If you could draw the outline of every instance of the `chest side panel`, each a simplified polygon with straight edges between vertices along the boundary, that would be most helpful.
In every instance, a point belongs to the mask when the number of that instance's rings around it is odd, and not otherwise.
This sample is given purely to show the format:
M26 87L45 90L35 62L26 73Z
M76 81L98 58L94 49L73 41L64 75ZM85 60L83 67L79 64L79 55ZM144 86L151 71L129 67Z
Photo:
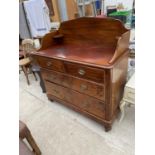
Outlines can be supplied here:
M119 106L121 100L123 96L124 87L126 82L127 73L128 61L128 52L126 55L122 56L120 60L114 67L111 71L111 81L112 79L111 84L111 113L113 116L115 112Z

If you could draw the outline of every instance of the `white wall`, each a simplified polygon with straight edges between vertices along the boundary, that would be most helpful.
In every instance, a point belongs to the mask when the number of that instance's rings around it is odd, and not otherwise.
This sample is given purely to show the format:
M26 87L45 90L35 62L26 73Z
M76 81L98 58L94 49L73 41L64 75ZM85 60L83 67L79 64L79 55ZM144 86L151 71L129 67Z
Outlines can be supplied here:
M104 0L104 13L106 13L106 7L109 5L117 5L119 3L123 3L124 7L128 9L128 10L132 9L133 4L133 0Z

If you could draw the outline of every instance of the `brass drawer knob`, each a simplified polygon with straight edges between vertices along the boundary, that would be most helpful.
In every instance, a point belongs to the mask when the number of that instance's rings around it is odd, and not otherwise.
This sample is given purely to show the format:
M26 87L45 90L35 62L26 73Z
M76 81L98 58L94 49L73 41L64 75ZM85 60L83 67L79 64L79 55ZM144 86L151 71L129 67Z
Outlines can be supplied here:
M52 65L52 62L47 62L46 64L48 67Z
M57 94L59 93L59 91L54 89L53 91Z
M80 88L82 92L83 91L88 89L87 85L81 84Z
M85 73L86 72L82 69L79 69L78 73L81 75L84 75Z
M86 102L85 101L82 105L82 108L87 109L90 107L90 104Z

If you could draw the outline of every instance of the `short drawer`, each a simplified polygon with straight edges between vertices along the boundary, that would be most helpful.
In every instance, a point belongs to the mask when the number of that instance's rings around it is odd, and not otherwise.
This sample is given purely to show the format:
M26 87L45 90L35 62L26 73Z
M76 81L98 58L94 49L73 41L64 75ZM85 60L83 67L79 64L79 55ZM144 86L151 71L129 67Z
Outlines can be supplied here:
M80 92L91 96L101 100L104 101L105 98L104 87L105 86L101 85L91 82L88 81L83 79L72 77L74 76L69 76L65 74L53 71L49 71L42 69L42 74L44 79L58 84L75 90Z
M64 66L62 61L54 59L43 57L37 57L37 60L39 64L41 67L53 70L61 72L64 72Z
M91 67L89 67L82 65L70 63L66 63L66 62L64 63L65 67L67 73L78 77L90 80L101 83L105 82L104 81L104 70Z
M48 94L52 95L71 104L77 107L83 111L86 111L90 113L99 117L104 118L105 114L105 108L104 102L101 102L101 101L87 95L85 95L75 91L68 88L63 87L47 81L45 81L45 82L47 93Z
M72 86L71 88L80 92L91 96L94 97L103 101L105 101L105 99L104 86L98 85L94 83L89 82L84 80L79 80L81 79L74 78L72 82Z

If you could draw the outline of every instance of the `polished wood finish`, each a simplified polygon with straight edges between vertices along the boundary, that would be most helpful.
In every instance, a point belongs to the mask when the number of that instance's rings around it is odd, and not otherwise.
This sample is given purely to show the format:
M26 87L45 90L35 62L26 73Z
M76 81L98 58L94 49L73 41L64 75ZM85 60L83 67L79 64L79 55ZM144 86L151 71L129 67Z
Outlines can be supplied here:
M89 67L83 66L85 65L81 65L70 63L63 63L65 64L66 72L71 75L82 78L94 81L99 82L99 83L104 81L104 71L96 68Z
M66 88L59 85L57 85L53 83L46 81L45 83L47 91L47 95L50 94L51 94L56 97L69 103L76 106L81 109L83 110L81 111L86 111L90 113L99 117L104 118L104 103L101 101L87 95L85 95L76 91L69 89L71 88Z
M91 82L87 80L71 76L71 75L61 73L53 71L48 70L46 69L42 69L42 74L44 79L47 81L53 82L57 84L61 85L65 87L70 88L77 91L91 96L101 100L104 101L105 97L104 90L104 86L103 84L99 84L95 82Z
M51 59L43 57L38 57L38 59L37 59L39 64L40 64L41 67L49 69L54 70L61 72L64 72L64 69L63 62L62 62L59 60Z
M105 127L106 131L110 130L112 123L116 116L118 111L119 103L123 94L123 88L126 80L128 57L128 47L130 31L126 29L120 21L109 18L88 18L85 17L61 23L59 30L48 34L43 38L41 48L37 52L33 52L32 55L38 62L41 68L41 72L45 83L48 98L64 104L81 113L102 123Z

